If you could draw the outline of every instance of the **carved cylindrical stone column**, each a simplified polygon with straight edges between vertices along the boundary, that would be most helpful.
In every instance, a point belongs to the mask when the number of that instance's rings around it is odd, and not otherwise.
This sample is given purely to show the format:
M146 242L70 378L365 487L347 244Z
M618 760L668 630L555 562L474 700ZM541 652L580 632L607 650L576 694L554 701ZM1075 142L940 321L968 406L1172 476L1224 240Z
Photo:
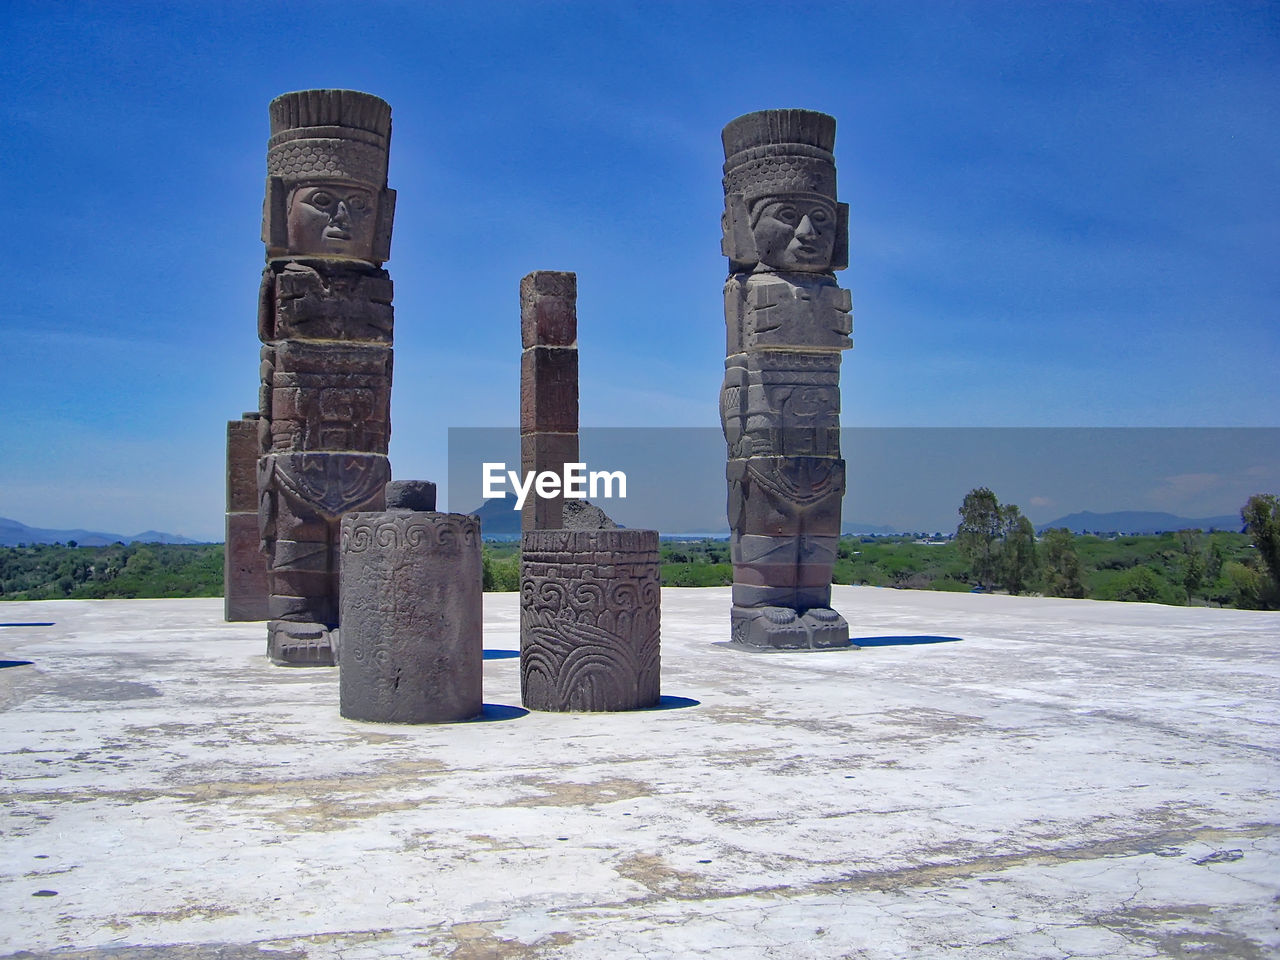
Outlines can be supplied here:
M657 530L618 529L598 531L553 530L525 531L522 540L521 612L521 682L524 707L547 711L617 711L656 705L660 695L660 586Z
M270 616L267 651L274 663L304 666L334 665L330 631L338 624L338 542L340 518L347 512L381 510L383 489L391 474L388 459L393 326L392 281L381 265L389 257L395 194L386 184L392 111L380 98L350 90L306 90L279 96L270 105L271 130L262 236L268 252L259 301L259 335L262 342L258 480L260 533L269 562Z
M482 713L483 628L480 524L476 516L391 508L385 512L348 514L342 520L341 637L339 648L341 716L357 720L404 723L434 723L467 720ZM389 500L399 502L389 489Z
M847 622L830 607L831 580L839 538L845 467L839 448L839 375L841 351L851 346L850 294L836 284L833 271L847 266L847 205L837 202L834 156L835 119L806 110L767 110L739 117L723 128L725 213L722 249L731 265L724 291L727 345L720 414L728 447L728 514L734 575L731 626L733 642L760 648L813 649L849 646Z
M227 428L227 500L224 557L224 618L228 621L255 621L269 619L266 557L261 548L258 524L257 465L258 453L258 412L247 413L239 420L229 421Z

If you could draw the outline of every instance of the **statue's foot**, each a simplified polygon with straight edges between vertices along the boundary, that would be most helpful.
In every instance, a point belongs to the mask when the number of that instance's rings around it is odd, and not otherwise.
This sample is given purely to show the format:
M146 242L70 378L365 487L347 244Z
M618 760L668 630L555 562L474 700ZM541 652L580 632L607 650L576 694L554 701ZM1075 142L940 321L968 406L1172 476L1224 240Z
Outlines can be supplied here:
M268 656L274 664L286 666L335 666L337 651L336 636L337 632L320 623L274 620L268 625Z
M801 618L808 630L811 648L818 649L845 648L850 646L848 624L842 616L831 608L812 608L806 611Z
M746 646L768 649L805 649L809 647L808 631L797 612L792 608L776 606L744 607L734 605L731 614L731 636L733 642Z
M755 648L780 650L831 649L849 647L848 625L842 616L830 608L812 608L802 613L792 608L777 606L745 607L734 605L731 615L732 642Z

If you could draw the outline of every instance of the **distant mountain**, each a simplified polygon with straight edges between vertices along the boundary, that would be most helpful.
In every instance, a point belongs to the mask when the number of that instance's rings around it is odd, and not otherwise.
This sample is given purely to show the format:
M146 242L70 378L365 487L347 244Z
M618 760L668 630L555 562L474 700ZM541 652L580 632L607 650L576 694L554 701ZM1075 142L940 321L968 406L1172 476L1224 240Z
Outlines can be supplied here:
M103 546L118 542L131 543L193 544L203 542L177 535L156 531L147 531L133 535L124 535L79 529L63 530L30 527L12 519L0 518L0 546L14 546L20 543L28 544L45 543L67 543L73 539L80 546Z
M1151 534L1188 529L1239 531L1243 526L1240 515L1229 515L1198 519L1192 519L1161 512L1137 511L1123 511L1107 513L1097 513L1085 511L1068 515L1048 523L1037 525L1036 530L1041 533L1049 529L1064 527L1076 533L1085 532L1112 532L1136 535Z
M481 520L481 537L503 537L521 534L521 512L512 509L514 501L511 497L485 500L479 508L468 512Z

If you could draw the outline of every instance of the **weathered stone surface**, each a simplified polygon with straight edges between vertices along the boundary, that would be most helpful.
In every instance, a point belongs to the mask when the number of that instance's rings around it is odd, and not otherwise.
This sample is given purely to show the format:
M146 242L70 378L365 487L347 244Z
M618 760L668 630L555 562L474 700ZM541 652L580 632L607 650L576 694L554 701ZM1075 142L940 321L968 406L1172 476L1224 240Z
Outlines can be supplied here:
M851 346L850 296L836 284L832 271L847 264L847 206L837 202L834 157L835 119L805 110L770 110L739 117L725 127L723 251L730 259L730 275L725 285L726 367L719 408L728 450L728 511L734 568L732 640L749 646L806 649L848 645L848 625L830 607L830 585L838 538L845 469L839 446L839 352Z
M579 414L576 302L576 275L572 272L536 271L525 276L520 282L522 344L520 398L521 474L552 472L562 476L564 464L578 462L579 449L578 438ZM531 493L522 509L522 530L557 529L563 525L563 495L541 496Z
M256 513L226 513L224 567L224 616L227 621L256 621L269 619L266 557L261 548Z
M521 436L521 477L527 476L529 472L539 473L548 470L561 473L564 464L579 462L579 438L576 431L569 433L532 433ZM522 529L558 529L565 525L563 521L563 511L566 501L561 495L542 497L530 493L522 509Z
M571 498L563 500L562 517L562 527L566 529L579 530L606 530L619 529L618 525L598 506L584 499Z
M655 705L660 696L660 589L657 530L572 531L568 530L525 531L522 540L521 615L521 697L526 708L548 711L607 711L633 709Z
M252 413L227 423L227 495L226 512L231 513L257 513L257 486L256 475L258 452L258 413Z
M391 344L393 328L393 284L385 270L361 261L329 261L310 259L272 260L264 270L262 293L261 331L264 340L305 340L359 342Z
M395 201L394 191L387 189L387 170L392 110L383 100L362 92L345 90L308 90L285 94L270 103L271 137L269 142L267 194L264 206L263 235L269 257L304 256L362 260L378 264L388 258Z
M429 512L435 511L437 496L436 484L428 481L407 480L409 481L391 481L386 484L385 490L386 510L407 510Z
M390 512L348 514L342 521L342 563L340 671L340 712L345 718L378 722L430 723L466 720L482 713L483 606L480 525L475 516L398 509ZM391 497L401 502L401 490Z
M393 329L392 282L380 265L389 255L395 195L385 181L391 124L389 105L377 98L357 91L315 90L286 94L272 102L263 234L268 260L260 288L258 328L262 340L257 508L263 547L267 554L270 597L269 654L274 662L300 665L333 664L335 653L330 632L338 625L339 524L344 512L382 510L390 469L385 455L389 444Z
M524 348L536 346L575 346L577 337L576 299L577 295L576 274L571 272L549 271L537 271L523 277L520 285L522 344Z
M227 424L227 507L225 524L224 573L224 614L227 621L264 620L268 618L266 557L262 552L257 520L258 500L257 493L258 413L250 413Z
M578 429L578 352L576 347L547 347L537 346L524 349L521 360L521 434L548 433L576 433Z

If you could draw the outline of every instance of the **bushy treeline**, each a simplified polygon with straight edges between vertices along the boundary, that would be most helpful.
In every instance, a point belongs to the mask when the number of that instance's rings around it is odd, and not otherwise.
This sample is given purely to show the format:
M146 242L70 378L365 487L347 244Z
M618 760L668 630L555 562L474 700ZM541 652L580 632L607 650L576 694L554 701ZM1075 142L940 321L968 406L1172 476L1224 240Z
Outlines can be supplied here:
M1012 593L1040 593L1054 596L1180 604L1197 603L1256 609L1280 608L1280 503L1274 495L1252 496L1240 511L1246 533L1189 529L1152 536L1131 536L1106 539L1088 535L1076 536L1066 529L1048 530L1037 540L1032 526L1015 505L1002 505L988 488L975 488L966 495L959 511L961 519L953 542L961 564L950 573L986 589L1000 588Z
M845 537L840 540L833 578L834 583L965 592L980 589L1048 596L1258 608L1267 607L1269 594L1265 569L1250 535L1226 531L1205 532L1190 530L1147 536L1104 537L1074 534L1064 529L1028 534L1021 514L1004 507L1004 526L992 526L992 542L983 550L961 537L924 541L909 537ZM733 580L727 540L694 541L664 541L661 546L661 577L663 586L728 586ZM508 591L519 590L519 544L486 544L484 552L485 590ZM1012 548L1005 539L1005 531L1011 532Z
M223 594L223 544L172 545L168 544L117 544L106 546L80 546L72 544L42 544L0 547L0 600L105 599L188 597L215 597Z
M1264 590L1252 561L1256 553L1247 535L1229 532L1184 531L1153 536L1128 536L1111 539L1050 530L1033 542L1036 558L1030 574L1024 571L1017 593L1049 596L1259 608ZM906 538L842 539L834 577L835 582L906 588L957 591L988 589L1013 592L997 573L993 584L981 584L956 540L925 543Z
M1251 498L1246 514L1248 533L1181 531L1154 536L1097 537L1055 530L1027 539L1020 518L993 529L992 541L981 549L960 536L941 542L923 542L907 537L841 538L833 579L835 583L952 591L980 588L1051 596L1280 609L1280 588L1272 571L1280 572L1280 504L1273 498ZM0 600L216 597L223 593L223 544L180 545L119 543L101 548L59 544L0 547ZM661 575L663 586L725 586L733 582L728 543L724 540L664 541L661 546ZM482 556L485 591L519 590L519 543L485 543ZM1011 530L1016 546L1009 548L1004 532Z

